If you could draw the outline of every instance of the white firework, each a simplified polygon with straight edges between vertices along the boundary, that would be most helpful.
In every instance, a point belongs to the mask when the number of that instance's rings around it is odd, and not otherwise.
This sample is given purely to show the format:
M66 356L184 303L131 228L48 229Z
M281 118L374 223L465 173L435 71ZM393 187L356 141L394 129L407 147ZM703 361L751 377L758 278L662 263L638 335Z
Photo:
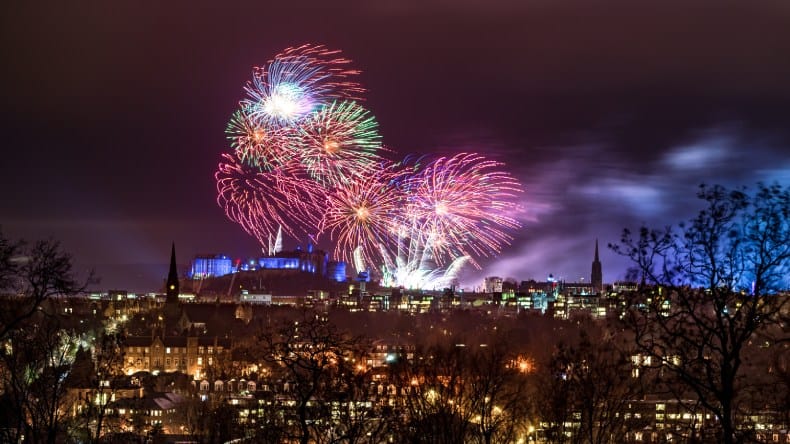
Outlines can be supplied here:
M466 255L459 256L453 259L447 267L438 267L433 256L433 243L431 239L420 236L409 237L404 234L406 230L402 230L398 235L397 250L393 255L384 245L380 245L381 256L385 259L382 268L383 284L390 287L402 287L408 289L440 289L451 287L457 279L459 273L471 258Z

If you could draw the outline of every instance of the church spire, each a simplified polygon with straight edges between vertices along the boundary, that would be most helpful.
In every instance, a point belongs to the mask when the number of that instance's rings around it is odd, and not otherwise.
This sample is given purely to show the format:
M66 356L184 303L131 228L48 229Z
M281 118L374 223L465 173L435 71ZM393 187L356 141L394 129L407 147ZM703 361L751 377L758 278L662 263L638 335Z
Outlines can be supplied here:
M595 249L594 262L599 262L599 251L598 244L598 240L596 237Z
M173 241L171 252L170 266L166 284L166 302L176 303L178 302L179 288L179 281L176 263L175 246Z
M602 268L601 263L599 259L598 239L596 237L595 248L594 261L592 262L591 279L592 288L594 292L599 293L603 290L602 272Z

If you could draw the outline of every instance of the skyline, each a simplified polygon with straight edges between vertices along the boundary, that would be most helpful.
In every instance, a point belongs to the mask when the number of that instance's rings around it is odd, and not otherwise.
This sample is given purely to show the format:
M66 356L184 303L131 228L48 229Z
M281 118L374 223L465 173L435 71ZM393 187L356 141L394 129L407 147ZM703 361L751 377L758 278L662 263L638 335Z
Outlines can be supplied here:
M588 279L595 238L600 240L604 279L608 283L624 275L627 263L604 246L618 240L622 228L681 222L699 209L694 195L700 182L753 186L756 181L790 183L790 130L785 123L790 111L790 59L790 8L778 1L758 5L666 2L656 6L610 1L606 13L581 1L556 4L504 2L494 7L469 0L461 3L381 3L349 2L337 10L314 5L264 7L251 2L227 8L203 2L186 9L174 4L151 9L129 3L91 4L77 10L63 5L6 5L0 41L0 54L4 56L2 121L7 160L0 168L5 197L0 204L0 226L6 236L34 240L51 236L62 243L80 268L95 267L104 288L122 286L109 271L122 263L152 263L147 275L129 276L157 286L165 279L170 242L175 240L180 264L201 253L225 253L237 258L255 255L259 246L216 206L213 173L225 143L224 129L251 72L283 48L309 42L339 49L361 70L360 79L369 90L364 106L378 119L384 144L403 154L476 152L503 162L524 185L522 228L510 248L461 280L463 284L478 282L486 275L541 280L550 273L568 280Z

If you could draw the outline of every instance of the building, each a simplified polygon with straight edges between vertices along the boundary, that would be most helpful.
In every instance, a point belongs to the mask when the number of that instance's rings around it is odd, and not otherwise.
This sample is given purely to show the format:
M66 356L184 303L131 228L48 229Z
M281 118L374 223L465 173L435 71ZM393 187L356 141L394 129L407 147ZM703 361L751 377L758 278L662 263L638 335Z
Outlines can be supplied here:
M501 293L503 288L503 278L495 276L486 277L484 281L484 293Z
M176 263L175 246L173 242L171 249L171 257L169 271L166 283L166 303L173 304L173 303L177 304L180 287Z
M232 341L225 338L193 335L185 336L164 336L157 333L150 336L138 337L128 337L124 346L124 361L123 372L128 375L143 371L153 373L164 373L181 372L200 380L209 371L230 365Z
M226 275L234 272L235 268L230 257L220 254L218 255L198 255L193 259L190 274L191 279L201 279Z
M601 263L599 259L598 240L596 238L595 247L594 259L592 263L591 277L591 281L593 292L599 294L603 291L603 287L602 268Z
M274 255L265 257L259 258L251 263L248 269L290 269L304 271L320 275L321 276L327 276L328 266L328 253L314 249L312 244L308 244L306 250L302 250L299 246L295 251L279 252Z
M198 255L192 261L190 275L191 279L201 279L224 276L239 271L274 270L286 270L303 271L329 278L337 282L342 282L346 280L346 262L329 261L329 254L323 251L314 249L313 244L308 244L306 250L299 247L292 251L277 251L267 256L250 259L235 266L229 257L221 254L213 255Z

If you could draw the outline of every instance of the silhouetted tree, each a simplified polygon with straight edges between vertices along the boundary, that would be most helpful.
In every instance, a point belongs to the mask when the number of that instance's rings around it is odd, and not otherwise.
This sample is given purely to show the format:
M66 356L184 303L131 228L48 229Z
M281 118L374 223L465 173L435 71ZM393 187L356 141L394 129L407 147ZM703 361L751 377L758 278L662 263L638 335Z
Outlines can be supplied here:
M0 352L2 372L0 383L11 408L15 422L14 430L5 430L15 436L15 443L24 436L24 442L41 443L55 443L64 431L64 418L68 411L66 400L67 387L65 383L78 348L78 336L73 332L61 329L57 321L57 317L39 312L16 324L16 328L8 332Z
M474 442L485 444L515 441L527 428L526 376L518 364L518 356L507 341L505 335L496 335L483 346L476 342L467 345L458 336L445 337L444 341L418 346L413 361L404 360L391 367L390 380L401 392L396 413L404 419L399 425L397 435L402 442L446 443L463 442Z
M640 382L632 376L630 360L626 349L614 341L614 337L607 333L581 327L577 341L572 344L560 343L548 363L542 365L538 377L536 402L540 405L537 409L542 419L546 439L550 442L559 443L565 442L597 444L616 443L625 441L627 428L624 413L627 404L640 397Z
M124 355L123 350L124 339L121 334L104 332L96 339L94 353L88 354L89 362L85 363L87 368L77 369L78 363L77 361L69 376L76 375L79 379L75 381L76 388L89 390L86 397L80 401L79 412L74 425L82 429L88 442L97 443L102 442L102 437L106 432L108 415L113 412L112 405L114 397L124 380L118 377L123 374Z
M321 442L334 436L336 432L351 434L355 429L347 427L343 430L334 430L333 418L340 412L334 407L341 403L356 402L351 396L356 389L352 386L354 379L350 377L356 369L355 358L363 355L363 342L358 338L353 338L340 331L322 315L306 310L298 320L287 320L261 333L259 337L262 346L263 359L271 364L272 377L282 382L272 386L282 391L278 394L293 401L294 407L282 409L288 421L296 425L291 438L302 443ZM364 419L364 410L358 412Z
M404 420L399 426L397 432L399 442L426 443L432 444L466 442L471 435L473 412L460 401L464 397L465 385L464 373L466 364L466 357L462 349L451 344L438 344L434 343L427 346L417 344L413 361L403 360L391 368L390 380L400 392L397 413Z
M625 229L620 244L611 246L617 252L630 258L635 263L635 271L645 285L631 297L627 320L634 334L637 350L644 357L649 357L650 366L659 368L673 384L680 384L687 390L678 400L689 399L689 395L715 417L719 428L717 440L726 444L744 441L749 433L738 426L737 417L750 392L751 382L744 375L744 349L756 338L773 343L779 339L768 337L769 327L775 322L787 296L776 295L777 290L787 288L787 278L790 267L790 190L777 185L767 186L759 183L756 193L750 194L745 190L728 190L720 186L701 186L698 195L706 205L689 223L657 230L641 228L637 237Z
M33 315L44 300L50 297L75 295L83 291L91 277L84 283L80 283L73 274L71 256L62 251L58 242L51 240L35 242L32 246L22 241L14 241L7 239L0 231L0 341L6 338L19 324Z

